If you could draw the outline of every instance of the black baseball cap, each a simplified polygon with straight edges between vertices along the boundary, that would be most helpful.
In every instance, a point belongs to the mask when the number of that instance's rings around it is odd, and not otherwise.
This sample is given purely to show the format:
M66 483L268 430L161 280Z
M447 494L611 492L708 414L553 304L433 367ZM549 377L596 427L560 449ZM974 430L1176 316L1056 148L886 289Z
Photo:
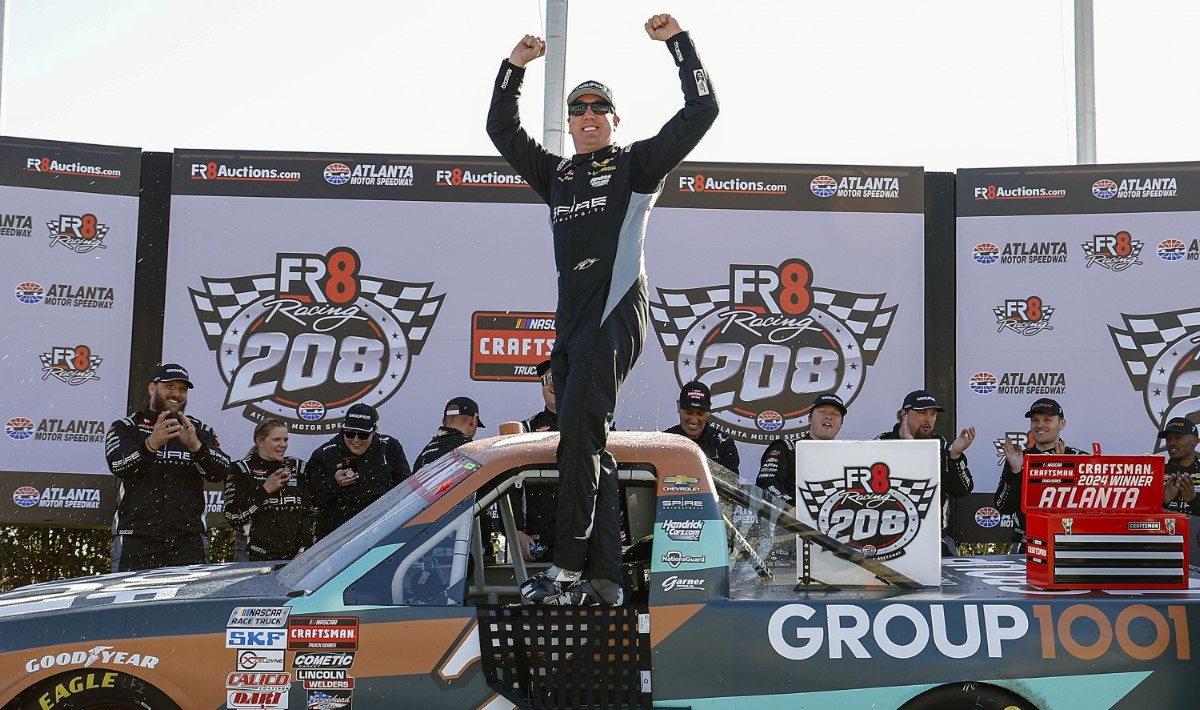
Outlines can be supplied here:
M348 410L342 426L344 430L371 432L375 430L378 420L378 413L372 406L362 403L358 403L351 406Z
M1029 418L1038 413L1061 417L1065 417L1064 411L1060 404L1055 400L1050 398L1040 398L1033 403L1024 417Z
M189 389L194 388L194 385L190 381L188 372L182 365L171 363L158 366L151 381L152 382L184 381Z
M611 89L603 83L593 80L587 80L575 87L569 94L567 100L568 104L575 102L580 97L586 95L594 95L599 96L615 108L615 104Z
M927 410L931 409L940 412L945 412L944 408L940 406L935 397L928 390L916 390L906 395L902 407L903 410L914 411Z
M538 364L536 369L538 377L542 377L551 370L551 360L547 359Z
M1168 421L1163 430L1159 432L1158 438L1164 438L1170 433L1199 436L1197 425L1189 419L1185 417L1174 417Z
M684 385L681 390L678 401L679 410L694 408L709 412L711 409L711 395L708 386L698 381L691 381Z
M832 406L839 410L843 417L848 413L844 403L841 397L833 393L826 393L818 396L812 403L812 411L821 406Z
M444 410L444 416L453 416L462 415L467 416L474 415L479 416L479 406L473 399L463 396L452 398L447 403ZM487 428L480 418L478 427Z

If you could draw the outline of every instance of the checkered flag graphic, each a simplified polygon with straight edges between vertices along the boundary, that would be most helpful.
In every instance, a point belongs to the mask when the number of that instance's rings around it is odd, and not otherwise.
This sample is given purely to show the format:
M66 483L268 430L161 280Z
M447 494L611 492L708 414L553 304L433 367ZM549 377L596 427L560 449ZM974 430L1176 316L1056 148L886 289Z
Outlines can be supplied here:
M433 282L415 283L400 282L384 279L361 277L360 282L361 292L370 300L388 309L396 319L405 329L412 355L420 355L446 294L431 295Z
M891 478L891 484L893 488L906 496L914 503L920 517L924 518L932 503L936 492L935 483L929 480L912 480L897 478Z
M801 501L813 520L818 520L820 508L830 496L842 490L843 481L839 479L829 479L821 481L814 481L804 480L798 481L798 492Z
M873 366L888 334L898 306L882 307L886 294L866 294L820 289L813 289L814 304L846 324L857 337L865 364Z
M864 294L813 288L814 307L826 312L846 325L857 336L864 361L867 365L873 365L890 329L898 306L883 307L884 294ZM715 310L730 306L730 297L728 285L687 289L657 289L660 301L650 303L650 314L661 345L668 360L675 361L684 334L701 318Z
M202 277L203 290L188 289L206 342L211 351L219 347L223 334L234 317L248 305L274 294L276 279L273 273L222 279ZM432 282L410 283L360 276L360 294L370 301L388 310L405 330L411 355L420 355L444 299L444 294L431 296Z
M1155 314L1135 315L1120 314L1126 329L1109 326L1110 334L1135 390L1145 392L1151 366L1169 344L1200 331L1200 308Z
M682 337L699 319L711 312L728 305L730 299L728 286L718 287L683 289L657 289L661 303L650 303L650 314L661 345L668 360L674 362L677 356Z
M237 313L247 306L275 292L275 274L260 274L260 275L236 277L228 279L215 279L202 276L203 292L188 288L208 348L214 351L218 349L224 332Z

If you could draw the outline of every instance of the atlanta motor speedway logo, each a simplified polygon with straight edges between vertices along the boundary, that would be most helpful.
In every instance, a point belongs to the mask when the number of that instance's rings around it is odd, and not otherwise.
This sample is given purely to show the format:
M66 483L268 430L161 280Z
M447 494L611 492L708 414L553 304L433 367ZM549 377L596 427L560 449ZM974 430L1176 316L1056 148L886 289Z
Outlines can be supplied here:
M188 289L208 348L216 353L220 375L228 387L223 409L242 407L244 416L254 422L270 416L282 418L295 433L322 434L336 432L349 406L359 402L379 407L401 388L409 371L411 358L420 354L438 314L444 295L430 295L434 284L401 282L360 274L360 256L350 247L336 247L326 254L278 253L275 273L227 278L202 277L203 289Z
M729 284L677 290L658 288L658 302L651 303L651 318L667 359L674 363L678 385L694 380L705 382L712 392L711 423L738 440L753 443L796 437L808 428L813 397L822 392L837 392L849 405L860 392L868 366L873 366L892 324L898 306L883 306L886 294L861 294L812 287L813 269L802 259L789 259L778 265L731 265Z
M1200 378L1200 307L1190 309L1142 315L1121 314L1124 328L1109 326L1109 331L1134 390L1142 393L1147 414L1155 430L1159 431L1169 419L1182 415L1196 422L1200 409L1200 397L1194 394ZM1156 452L1164 449L1163 440L1158 440Z
M905 555L904 548L916 538L922 521L926 518L936 492L936 486L930 480L910 479L896 476L887 463L876 462L869 465L844 467L842 477L818 481L800 481L798 490L801 501L821 530L827 531L830 536L859 550L869 557L885 561Z

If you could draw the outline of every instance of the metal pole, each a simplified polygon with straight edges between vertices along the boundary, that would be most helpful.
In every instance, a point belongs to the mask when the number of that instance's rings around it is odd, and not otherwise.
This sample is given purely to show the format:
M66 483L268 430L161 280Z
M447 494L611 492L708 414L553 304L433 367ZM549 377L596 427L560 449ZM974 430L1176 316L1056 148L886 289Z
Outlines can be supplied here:
M565 71L567 35L568 0L548 0L546 11L546 39L547 45L544 94L544 121L543 146L552 153L562 155L564 147L564 128Z
M1092 0L1074 0L1075 103L1076 129L1076 164L1096 164L1096 124L1093 5Z
M0 134L2 134L4 124L3 117L3 91L5 84L5 60L7 49L6 35L7 23L7 5L6 0L0 0Z

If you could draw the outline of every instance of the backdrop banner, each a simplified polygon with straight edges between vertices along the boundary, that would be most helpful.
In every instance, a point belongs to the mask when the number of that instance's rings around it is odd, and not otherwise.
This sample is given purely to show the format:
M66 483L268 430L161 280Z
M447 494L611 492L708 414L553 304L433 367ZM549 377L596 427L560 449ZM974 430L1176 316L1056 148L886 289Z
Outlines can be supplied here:
M1106 454L1131 454L1162 451L1157 433L1171 416L1195 417L1200 410L1200 370L1195 359L1200 347L1200 244L1200 163L1012 168L959 171L957 181L957 377L959 426L976 425L979 439L971 451L977 492L994 491L999 479L1004 435L1027 442L1029 421L1024 416L1037 398L1051 397L1062 405L1067 423L1063 440L1087 452L1098 441ZM981 510L978 517L990 524L997 520L996 510Z
M141 150L0 137L0 277L12 296L0 300L0 380L5 384L0 406L6 435L0 438L0 520L22 523L101 524L112 514L112 501L102 510L101 493L115 490L105 462L103 441L109 423L126 415L137 236Z
M377 155L242 153L187 149L175 152L163 358L186 365L194 381L188 411L214 426L231 456L246 454L255 421L278 416L291 426L291 453L304 457L337 432L348 407L362 401L380 409L380 431L400 438L410 462L437 430L445 401L463 394L479 401L486 437L503 421L525 419L543 408L535 367L553 348L556 287L547 208L507 164L497 158ZM678 423L676 399L682 383L700 378L713 388L711 422L740 441L743 479L753 480L764 443L806 432L811 401L820 392L837 391L849 404L844 436L867 438L890 427L904 393L921 385L923 369L924 176L920 168L686 164L667 178L645 242L652 317L645 350L622 391L615 421L620 430L661 430Z

